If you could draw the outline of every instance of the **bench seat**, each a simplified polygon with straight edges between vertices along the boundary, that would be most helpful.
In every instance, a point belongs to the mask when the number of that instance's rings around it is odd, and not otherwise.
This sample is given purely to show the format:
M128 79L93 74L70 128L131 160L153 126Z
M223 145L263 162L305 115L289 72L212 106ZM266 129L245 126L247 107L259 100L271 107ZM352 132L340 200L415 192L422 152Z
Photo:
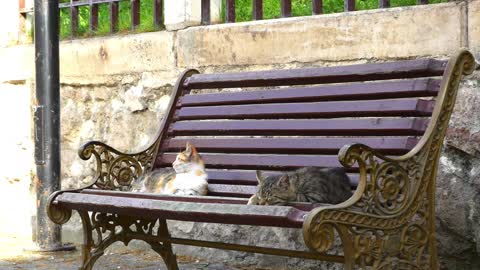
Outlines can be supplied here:
M435 181L443 140L454 105L461 77L472 73L477 66L473 55L465 50L461 50L447 61L432 58L352 65L283 70L202 74L195 70L187 70L181 75L174 88L169 105L153 144L138 153L123 153L101 142L87 142L79 151L80 159L95 159L96 172L93 183L81 189L58 191L51 195L47 209L49 217L58 224L68 222L74 209L81 215L84 233L81 270L91 270L95 262L112 243L120 241L126 244L133 239L146 241L164 260L169 270L178 270L178 265L171 244L191 245L338 262L343 262L345 269L363 268L382 269L438 269L435 230ZM349 175L353 194L351 198L337 205L294 203L287 206L264 206L246 205L248 199L256 190L255 170L263 170L268 174L278 174L305 166L345 167ZM166 220L292 228L301 229L308 252L228 243L170 237ZM205 163L208 176L208 195L200 197L169 196L128 192L132 181L153 169L168 168L188 141L195 145ZM344 254L331 254L337 236Z

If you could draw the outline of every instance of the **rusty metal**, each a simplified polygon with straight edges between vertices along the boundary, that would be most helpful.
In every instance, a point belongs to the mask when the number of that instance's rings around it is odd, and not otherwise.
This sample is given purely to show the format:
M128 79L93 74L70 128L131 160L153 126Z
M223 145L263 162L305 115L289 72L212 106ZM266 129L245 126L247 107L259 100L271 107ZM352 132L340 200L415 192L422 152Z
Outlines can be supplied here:
M203 25L207 25L210 24L211 20L211 14L210 9L211 11L210 4L211 6L210 0L201 0L201 22Z
M279 138L258 138L243 145L235 139L226 149L219 150L214 139L197 138L206 152L203 156L212 179L221 182L209 183L211 194L232 197L180 198L175 199L148 194L125 194L115 191L86 190L60 191L49 197L49 218L60 224L67 222L73 209L80 211L84 227L85 241L83 255L83 269L90 269L106 247L118 240L126 244L133 239L145 240L163 257L170 269L178 269L169 244L182 244L315 259L344 263L345 269L363 268L384 269L437 269L434 202L435 194L435 177L444 136L454 105L461 76L471 74L476 67L474 56L463 49L448 61L425 60L379 65L350 66L310 73L300 70L285 72L256 72L227 74L197 75L195 70L185 71L177 82L167 114L163 119L156 141L144 151L133 154L125 154L99 142L89 142L79 152L81 159L95 157L97 169L95 179L87 188L114 190L127 189L132 180L155 167L168 166L176 152L163 152L179 146L175 135L197 136L206 132L215 137L220 132L256 131L255 135L298 135L288 123L278 126L276 120L266 119L260 125L249 119L234 123L204 122L208 124L196 125L176 121L182 108L236 104L243 107L249 99L254 104L262 103L248 94L229 93L236 98L227 97L228 94L206 94L204 98L188 98L190 89L215 86L226 87L285 85L325 83L362 81L409 78L385 93L386 98L437 97L431 119L382 119L372 125L378 129L365 133L370 124L363 119L294 119L282 121L300 121L302 135L329 129L339 136L365 136L381 138L394 134L401 138L396 147L402 149L398 156L386 156L385 147L389 149L395 145L370 147L359 143L343 146L336 160L333 152L325 155L317 153L306 155L278 152L267 153L255 152L260 140L269 140L271 149ZM265 216L261 217L255 210L243 205L246 200L238 198L252 193L255 169L264 168L271 170L310 165L309 161L330 166L344 166L354 175L357 188L352 198L338 205L303 207L291 212L284 208L279 212L263 209ZM161 220L166 219L227 223L287 227L302 226L305 243L314 253L186 239L171 238ZM273 102L288 101L283 90L263 90L266 99ZM328 255L338 235L344 254L336 256ZM206 210L201 213L193 211L198 204L221 203L225 209L204 205ZM104 230L112 232L97 242L92 241L95 230ZM351 102L360 102L362 95L355 96L347 87L344 93ZM283 143L279 151L289 151L305 145ZM140 207L139 198L150 200L149 207ZM157 221L162 231L156 233L150 230ZM292 100L303 101L298 91L292 91L297 93ZM443 75L440 85L437 80L429 77ZM325 151L325 146L320 144L317 151ZM354 123L364 123L354 131ZM281 222L272 225L272 217ZM407 86L416 81L414 89ZM250 155L241 153L247 148ZM232 219L221 219L222 214ZM311 151L316 151L313 143ZM340 72L337 76L332 70Z
M228 23L235 22L236 18L235 17L235 0L226 0L225 6L226 10L226 15L225 13L226 18L226 22Z

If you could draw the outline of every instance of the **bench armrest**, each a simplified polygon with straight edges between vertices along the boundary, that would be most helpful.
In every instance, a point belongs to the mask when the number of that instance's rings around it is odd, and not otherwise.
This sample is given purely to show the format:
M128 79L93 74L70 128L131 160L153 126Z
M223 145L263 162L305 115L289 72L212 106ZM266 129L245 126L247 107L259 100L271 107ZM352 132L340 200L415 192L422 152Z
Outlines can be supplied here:
M139 177L152 168L157 147L158 141L154 143L149 147L141 152L133 153L123 153L104 143L96 141L90 141L82 146L78 151L79 157L83 160L89 160L93 155L95 158L95 173L94 182L86 188L94 186L103 189L108 189L112 190L117 189L125 189L129 187L133 180Z
M405 196L410 185L404 182L409 180L408 174L404 166L404 161L399 158L390 158L363 144L353 144L342 147L339 153L339 161L345 168L351 168L354 164L358 164L360 175L358 186L351 198L344 202L336 205L323 206L313 209L306 218L303 227L304 239L308 247L319 252L324 252L332 247L334 240L334 228L341 234L347 235L347 232L340 232L350 226L364 226L382 227L383 222L379 220L387 220L389 216L394 216L403 210L408 202L410 196Z

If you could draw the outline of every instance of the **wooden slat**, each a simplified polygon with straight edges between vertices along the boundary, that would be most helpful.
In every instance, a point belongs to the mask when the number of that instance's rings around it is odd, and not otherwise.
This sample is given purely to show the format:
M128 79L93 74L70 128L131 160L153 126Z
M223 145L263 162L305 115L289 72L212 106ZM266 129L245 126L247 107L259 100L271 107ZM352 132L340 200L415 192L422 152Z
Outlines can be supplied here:
M390 0L378 0L379 4L379 8L386 8L390 7Z
M187 142L192 143L200 153L212 152L221 153L267 153L290 154L337 154L340 148L347 144L360 143L367 145L385 154L392 155L405 154L415 146L418 141L416 137L401 137L395 138L391 137L377 138L361 137L339 138L320 138L302 137L300 138L187 138L175 138L166 140L162 148L161 152L178 152L183 150Z
M426 128L428 121L421 119L409 118L393 119L370 118L372 119L325 119L303 120L241 120L219 121L182 121L174 123L168 131L174 135L214 135L218 136L225 135L273 135L278 136L287 135L306 136L310 135L327 136L415 136L422 135Z
M323 14L323 1L321 0L312 0L312 14L315 15Z
M419 5L428 4L429 2L429 0L417 0L417 5Z
M92 189L83 189L80 193L85 194L100 195L112 197L127 198L134 198L154 200L165 201L183 202L202 203L215 203L243 205L247 204L248 200L244 198L232 197L208 196L186 196L170 195L166 195L151 193L139 193L119 191L106 190ZM294 202L288 205L303 211L309 211L316 207L324 204Z
M341 167L341 166L336 155L280 155L258 154L218 154L206 153L201 155L203 160L205 163L207 168L214 168L255 169L267 169L271 170L280 169L284 170L289 169L294 169L308 166L331 167ZM170 166L176 160L177 153L164 153L157 156L155 167ZM353 168L352 171L356 171Z
M204 74L197 74L185 81L185 87L192 89L215 88L242 87L253 87L287 85L314 84L335 83L378 80L401 79L421 77L438 76L442 75L446 65L446 61L442 61L430 59L423 59L421 60L413 60L383 63L364 64L345 66L284 70L232 73Z
M411 99L403 99L400 100L351 101L327 102L292 103L274 104L238 105L234 106L230 105L220 106L194 107L186 107L179 110L176 115L176 120L235 119L271 119L312 118L330 118L353 117L370 117L387 116L391 117L400 116L431 116L435 102L431 100Z
M293 0L281 0L281 16L284 17L291 17L292 15L292 8L291 1Z
M130 0L131 2L131 29L132 31L136 29L140 24L140 0Z
M117 2L112 2L109 4L109 8L110 26L110 33L113 33L118 32L118 26L119 8L119 3Z
M253 6L252 10L253 16L252 14L253 20L262 20L263 18L263 0L253 0L252 2Z
M163 0L154 0L154 7L153 11L154 19L154 24L157 29L160 28L163 24Z
M247 185L231 185L213 184L209 184L208 187L208 195L211 196L237 197L242 198L248 198L252 196L256 191L256 187L255 186Z
M193 94L182 97L178 105L183 107L190 106L200 106L240 104L262 104L269 103L310 101L308 102L321 101L354 100L369 100L399 98L416 97L437 96L440 84L440 80L434 79L414 79L411 80L368 82L333 85L325 85L310 87L296 87L271 90L248 91L210 94Z
M98 30L98 15L99 9L98 4L92 4L92 1L90 1L90 33L92 34Z
M226 0L226 22L231 23L231 22L235 22L236 18L235 17L235 0Z
M238 185L247 185L256 186L258 183L256 179L256 170L241 170L235 169L227 170L211 169L207 169L208 179L209 184ZM358 173L349 173L350 183L352 187L356 187L358 185L359 177ZM267 175L277 175L283 173L280 171L263 171Z
M148 217L172 220L190 221L216 223L246 225L270 226L281 227L301 228L303 224L303 220L307 213L291 206L259 206L228 204L214 203L199 203L172 201L168 201L145 199L135 199L102 195L66 192L59 195L53 204L59 204L67 209L81 210L116 214L142 218Z
M344 0L344 11L347 12L351 11L355 11L355 0Z
M201 22L203 25L207 25L210 24L211 19L210 8L210 0L201 0Z

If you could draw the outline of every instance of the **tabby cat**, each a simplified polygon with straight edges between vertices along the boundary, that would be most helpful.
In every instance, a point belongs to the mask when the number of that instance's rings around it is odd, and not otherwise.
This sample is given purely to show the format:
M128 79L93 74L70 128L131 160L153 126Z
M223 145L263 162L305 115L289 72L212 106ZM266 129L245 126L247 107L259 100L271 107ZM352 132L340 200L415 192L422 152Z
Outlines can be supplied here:
M165 168L154 170L135 180L132 184L132 191L137 192L159 193L169 195L207 195L207 186L208 186L204 163L194 146L187 142L186 146L186 150L178 154L175 161L173 163L173 168Z
M285 205L291 202L311 202L337 204L346 200L352 195L350 183L348 176L343 168L304 167L293 172L289 172L281 175L277 175L265 176L263 172L257 170L257 176L258 184L256 193L250 199L248 204L271 205Z

